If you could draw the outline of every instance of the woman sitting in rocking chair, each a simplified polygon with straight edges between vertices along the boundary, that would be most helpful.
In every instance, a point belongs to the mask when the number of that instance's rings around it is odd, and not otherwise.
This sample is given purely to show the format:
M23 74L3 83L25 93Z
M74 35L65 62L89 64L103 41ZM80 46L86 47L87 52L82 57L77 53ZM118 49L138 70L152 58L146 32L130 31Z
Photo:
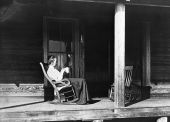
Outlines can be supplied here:
M78 104L85 104L90 100L87 88L87 83L86 85L85 79L81 78L69 78L65 80L61 80L63 79L63 74L66 73L64 72L69 73L69 68L67 67L60 70L62 71L60 71L57 69L55 67L57 60L58 59L54 56L50 56L49 61L48 59L48 64L49 66L47 72L48 76L53 80L55 80L56 83L60 83L62 87L67 86L71 84L74 87L75 93L78 99L76 102Z

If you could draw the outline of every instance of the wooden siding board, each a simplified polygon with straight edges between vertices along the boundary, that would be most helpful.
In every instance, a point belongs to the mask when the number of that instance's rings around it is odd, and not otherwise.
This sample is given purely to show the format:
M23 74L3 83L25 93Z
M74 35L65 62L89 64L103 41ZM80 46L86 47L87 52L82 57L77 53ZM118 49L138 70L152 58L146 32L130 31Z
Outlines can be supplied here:
M166 20L169 18L165 19L165 18L161 16L160 20L158 21L153 22L151 27L151 76L152 82L156 83L170 83L170 49L170 38L169 34L170 30L169 28L170 22ZM156 24L159 26L152 26Z
M39 64L40 61L42 61L43 50L42 45L42 32L41 27L35 26L36 27L32 26L34 25L21 23L19 24L10 24L11 26L7 24L0 25L1 26L0 37L0 47L1 45L0 52L1 59L0 62L0 83L9 83L16 82L31 83L35 83L42 82L42 75L41 70Z

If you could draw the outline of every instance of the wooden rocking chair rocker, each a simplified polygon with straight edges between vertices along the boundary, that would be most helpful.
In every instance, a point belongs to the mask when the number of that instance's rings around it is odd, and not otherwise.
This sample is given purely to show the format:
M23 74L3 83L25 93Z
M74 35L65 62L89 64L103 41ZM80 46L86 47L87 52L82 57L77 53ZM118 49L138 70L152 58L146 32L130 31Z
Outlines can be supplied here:
M42 63L41 61L40 64L40 65L42 69L44 75L46 79L47 79L54 89L54 97L58 96L57 97L60 103L67 102L73 102L76 98L76 96L72 85L66 86L62 87L64 86L57 86L57 84L55 84L53 80L50 79L46 72L43 64ZM64 100L61 100L61 97L64 97ZM64 79L62 80L67 80L68 82L68 79Z

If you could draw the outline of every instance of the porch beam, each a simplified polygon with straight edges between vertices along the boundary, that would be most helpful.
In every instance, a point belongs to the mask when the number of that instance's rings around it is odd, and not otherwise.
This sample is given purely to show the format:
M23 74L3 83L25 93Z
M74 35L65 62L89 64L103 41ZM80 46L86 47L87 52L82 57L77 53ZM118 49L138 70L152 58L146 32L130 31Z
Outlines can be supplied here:
M125 4L123 2L119 2L115 4L115 34L114 57L114 83L115 87L114 92L115 90L114 95L115 107L123 107L125 106L124 97L124 90L125 92L124 85L124 78L125 60Z
M142 60L143 58L143 64L142 62L143 66L143 74L142 72L143 76L143 80L142 84L145 86L150 86L151 84L151 59L150 44L150 22L144 22L144 27L143 25L144 29L144 33L143 46L143 56Z
M165 1L161 0L126 0L125 3L125 4L129 5L133 5L146 6L161 7L170 7L170 1L166 0ZM102 3L109 4L115 4L117 0L65 0L63 1L74 2L79 2L94 3L100 3L104 4ZM120 1L122 0L118 0Z

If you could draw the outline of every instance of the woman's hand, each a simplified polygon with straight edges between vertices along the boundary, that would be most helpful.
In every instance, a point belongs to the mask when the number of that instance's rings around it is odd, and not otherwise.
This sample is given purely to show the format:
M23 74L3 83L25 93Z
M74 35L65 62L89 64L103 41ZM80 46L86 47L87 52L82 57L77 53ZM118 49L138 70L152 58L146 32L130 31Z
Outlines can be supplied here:
M69 67L65 67L64 70L66 73L69 73Z

